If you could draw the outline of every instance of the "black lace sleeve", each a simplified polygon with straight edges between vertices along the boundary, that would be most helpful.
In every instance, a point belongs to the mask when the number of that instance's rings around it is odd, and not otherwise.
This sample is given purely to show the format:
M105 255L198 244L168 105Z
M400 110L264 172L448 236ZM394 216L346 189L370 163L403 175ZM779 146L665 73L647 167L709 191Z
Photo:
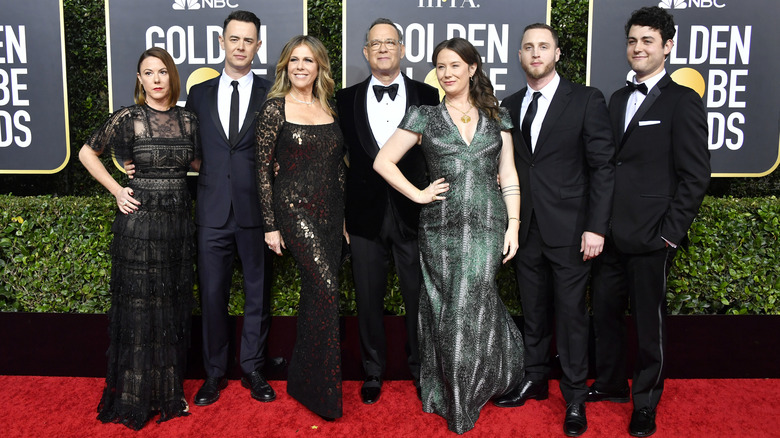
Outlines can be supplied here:
M345 140L342 141L343 157L339 164L338 174L339 182L342 194L343 196L345 193L346 175L349 159L349 151ZM335 100L332 99L328 102L331 108L336 114L335 120L337 129L341 130L341 126L338 113L338 109ZM342 139L343 139L343 135L341 135Z
M202 152L199 134L199 121L195 113L186 109L181 109L185 123L186 130L185 135L189 138L193 145L194 149L194 155L195 159L202 159Z
M259 199L263 214L265 232L278 231L272 204L273 196L273 165L277 140L284 123L284 100L280 98L266 100L259 112L256 125L256 154L257 184Z
M114 153L117 159L120 163L127 159L132 158L132 147L134 136L133 107L123 107L112 114L102 126L94 131L86 143L89 147L101 154L105 152Z

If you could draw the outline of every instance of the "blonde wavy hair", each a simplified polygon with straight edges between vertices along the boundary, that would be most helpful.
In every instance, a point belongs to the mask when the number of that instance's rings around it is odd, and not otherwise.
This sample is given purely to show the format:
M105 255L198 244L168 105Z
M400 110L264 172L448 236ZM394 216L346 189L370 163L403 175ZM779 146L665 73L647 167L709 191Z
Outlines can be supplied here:
M276 68L275 80L267 98L284 97L290 90L292 86L288 74L288 64L293 50L302 45L306 45L312 52L318 67L318 74L313 85L313 95L319 102L322 108L329 112L334 117L337 115L328 102L335 90L335 83L331 76L331 69L327 50L320 40L314 37L306 35L298 35L289 40L284 47L279 58Z

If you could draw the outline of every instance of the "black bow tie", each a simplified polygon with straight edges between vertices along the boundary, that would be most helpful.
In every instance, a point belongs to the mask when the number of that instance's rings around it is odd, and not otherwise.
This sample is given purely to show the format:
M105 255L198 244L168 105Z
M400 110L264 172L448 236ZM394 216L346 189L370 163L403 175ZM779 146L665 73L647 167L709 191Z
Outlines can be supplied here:
M394 100L397 94L399 85L397 84L392 84L388 86L374 85L373 88L377 101L381 101L385 92L388 93L389 97Z
M638 91L642 93L643 95L647 95L648 90L646 85L645 83L641 83L637 84L632 81L626 81L626 83L627 87L631 89L632 93L634 91Z

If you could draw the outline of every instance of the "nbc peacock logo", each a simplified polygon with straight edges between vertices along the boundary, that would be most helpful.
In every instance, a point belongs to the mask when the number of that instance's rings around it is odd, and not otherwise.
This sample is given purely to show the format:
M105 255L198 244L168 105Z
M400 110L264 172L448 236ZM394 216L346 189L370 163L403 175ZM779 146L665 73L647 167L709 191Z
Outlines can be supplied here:
M657 5L661 8L670 9L683 9L687 8L687 4L685 0L663 0Z
M174 0L172 7L175 10L195 10L202 8L198 0Z
M234 0L174 0L172 6L173 11L174 10L182 11L208 9L221 9L226 8L235 9L239 7L239 4Z

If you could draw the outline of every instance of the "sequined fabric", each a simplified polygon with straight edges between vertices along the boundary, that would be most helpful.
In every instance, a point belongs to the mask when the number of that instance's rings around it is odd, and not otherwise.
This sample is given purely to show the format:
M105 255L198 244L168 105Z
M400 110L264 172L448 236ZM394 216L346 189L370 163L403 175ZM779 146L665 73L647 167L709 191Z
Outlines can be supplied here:
M106 386L98 409L100 421L122 423L133 429L140 429L159 410L161 421L186 414L183 387L186 351L189 342L190 322L193 300L194 226L191 216L191 201L186 182L186 173L193 159L200 154L196 116L183 108L176 107L164 112L138 105L118 110L86 143L97 151L113 151L119 160L132 159L136 167L135 178L128 182L141 206L134 214L117 213L112 228L114 235L111 248L112 266L110 288L112 298L109 313L109 344Z
M502 108L500 124L481 112L477 129L471 144L467 145L462 139L443 102L437 106L411 107L399 127L422 134L422 147L432 181L442 177L451 184L445 200L425 205L421 211L419 240L423 277L419 315L422 395L424 412L439 414L446 419L450 430L461 434L473 428L482 407L493 397L502 395L515 387L523 376L523 348L522 337L497 293L496 275L501 263L503 240L507 225L506 207L496 182L502 130L511 129L509 114Z
M286 245L296 262L301 275L301 287L295 347L289 364L287 390L290 395L314 412L324 417L337 418L342 416L341 361L339 330L339 291L338 274L340 266L342 231L344 215L344 184L345 178L344 141L337 123L321 125L301 125L285 122L284 99L269 99L264 105L258 117L257 138L258 191L263 211L266 232L279 230ZM274 178L272 165L275 161L280 165L278 175Z

